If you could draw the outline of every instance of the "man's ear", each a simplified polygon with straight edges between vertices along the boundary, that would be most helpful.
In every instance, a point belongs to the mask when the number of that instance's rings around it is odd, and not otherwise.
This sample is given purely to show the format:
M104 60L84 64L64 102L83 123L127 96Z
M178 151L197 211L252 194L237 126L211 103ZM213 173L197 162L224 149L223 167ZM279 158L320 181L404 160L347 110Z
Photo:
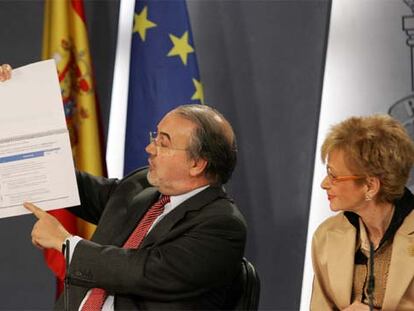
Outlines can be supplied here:
M205 170L207 166L208 162L206 159L202 158L197 158L199 159L194 159L192 160L192 164L190 168L190 175L194 177L204 174Z

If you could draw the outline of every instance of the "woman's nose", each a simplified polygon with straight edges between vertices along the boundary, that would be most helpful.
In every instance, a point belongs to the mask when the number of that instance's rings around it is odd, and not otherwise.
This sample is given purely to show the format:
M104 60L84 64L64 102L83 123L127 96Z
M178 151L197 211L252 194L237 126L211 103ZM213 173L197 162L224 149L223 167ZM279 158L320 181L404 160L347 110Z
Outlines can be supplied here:
M321 184L321 188L325 190L327 190L329 188L330 184L328 177L329 176L324 176L326 177L322 180Z

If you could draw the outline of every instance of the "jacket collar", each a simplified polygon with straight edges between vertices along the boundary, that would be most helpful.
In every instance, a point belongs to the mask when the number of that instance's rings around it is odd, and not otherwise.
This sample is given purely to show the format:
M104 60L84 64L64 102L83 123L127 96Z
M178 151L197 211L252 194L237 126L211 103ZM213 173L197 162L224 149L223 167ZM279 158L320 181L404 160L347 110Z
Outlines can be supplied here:
M192 211L196 211L201 209L201 208L219 198L228 198L222 187L211 186L191 197L179 205L173 210L169 213L152 229L146 238L145 238L141 247L144 247L154 243L162 240L165 235L182 219L184 218L186 214Z

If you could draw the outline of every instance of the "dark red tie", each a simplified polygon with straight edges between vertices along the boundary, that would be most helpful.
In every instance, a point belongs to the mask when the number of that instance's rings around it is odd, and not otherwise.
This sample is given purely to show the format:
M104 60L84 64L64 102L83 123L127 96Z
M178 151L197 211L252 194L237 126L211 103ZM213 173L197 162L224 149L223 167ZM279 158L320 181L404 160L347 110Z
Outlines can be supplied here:
M165 205L170 202L170 197L163 195L146 213L139 223L135 229L131 234L126 242L124 243L123 248L138 248L142 242L148 231L155 220L159 216L163 213ZM91 291L89 296L82 308L82 311L92 311L101 310L107 296L107 294L105 290L98 288L93 288Z

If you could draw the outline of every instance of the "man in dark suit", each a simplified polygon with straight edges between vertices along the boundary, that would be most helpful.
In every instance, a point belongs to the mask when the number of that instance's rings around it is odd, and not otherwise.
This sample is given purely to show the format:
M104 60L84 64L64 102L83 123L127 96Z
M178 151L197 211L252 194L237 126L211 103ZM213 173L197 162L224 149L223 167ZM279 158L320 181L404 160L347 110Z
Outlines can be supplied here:
M25 202L25 207L32 211L38 219L32 231L32 242L42 248L53 248L60 251L65 241L70 240L70 263L68 271L70 310L119 310L136 309L140 310L223 309L229 307L228 300L233 283L239 273L246 240L246 224L238 209L227 196L222 186L230 178L236 163L236 148L234 132L228 122L217 110L201 105L183 105L169 112L158 124L157 132L150 134L150 142L147 148L149 168L139 170L120 180L100 178L83 173L76 174L82 205L69 209L82 218L98 225L91 242L69 234L56 219L32 204ZM57 309L63 309L63 303L61 299L56 304Z

